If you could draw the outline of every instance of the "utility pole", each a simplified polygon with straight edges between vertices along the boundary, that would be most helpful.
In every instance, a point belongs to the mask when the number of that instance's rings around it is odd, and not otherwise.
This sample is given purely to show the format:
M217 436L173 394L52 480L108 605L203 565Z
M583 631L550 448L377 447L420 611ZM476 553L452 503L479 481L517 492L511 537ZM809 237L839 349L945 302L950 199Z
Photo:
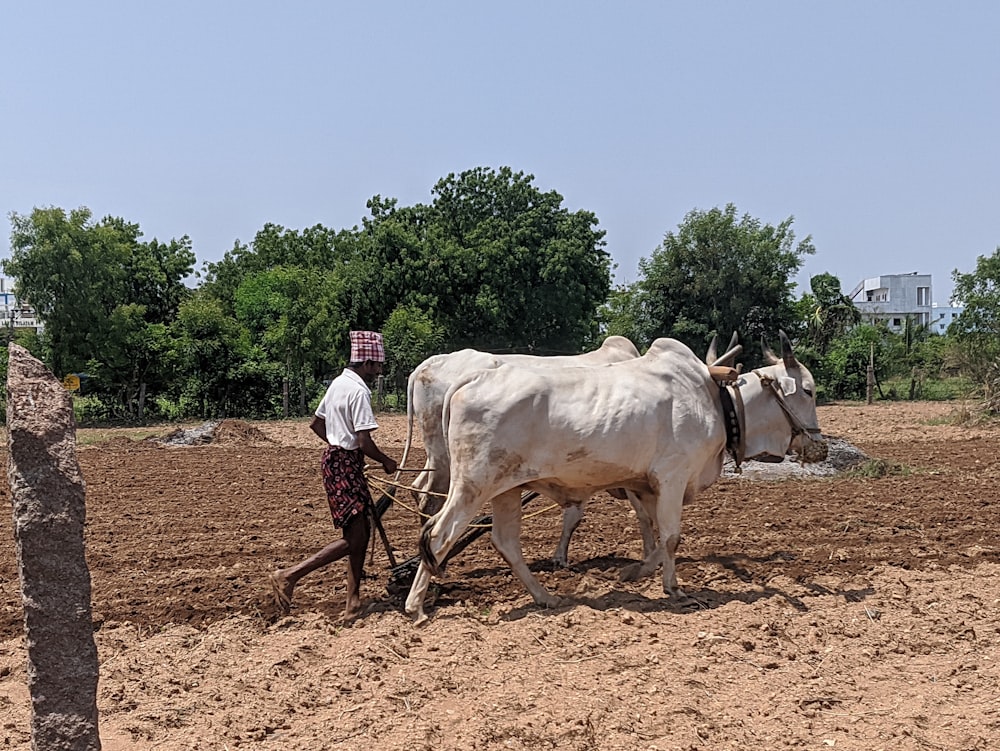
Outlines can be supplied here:
M874 376L874 345L870 344L870 356L867 368L867 381L866 386L867 404L871 405L873 402L873 391L875 379Z

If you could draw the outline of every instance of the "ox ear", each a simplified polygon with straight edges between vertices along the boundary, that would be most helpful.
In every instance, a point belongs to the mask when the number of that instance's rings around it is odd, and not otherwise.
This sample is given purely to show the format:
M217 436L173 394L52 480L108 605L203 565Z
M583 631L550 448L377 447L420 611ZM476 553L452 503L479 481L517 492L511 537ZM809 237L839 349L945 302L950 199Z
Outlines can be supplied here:
M797 363L793 350L791 342L783 330L779 330L779 335L782 347L782 359L787 370L793 368Z

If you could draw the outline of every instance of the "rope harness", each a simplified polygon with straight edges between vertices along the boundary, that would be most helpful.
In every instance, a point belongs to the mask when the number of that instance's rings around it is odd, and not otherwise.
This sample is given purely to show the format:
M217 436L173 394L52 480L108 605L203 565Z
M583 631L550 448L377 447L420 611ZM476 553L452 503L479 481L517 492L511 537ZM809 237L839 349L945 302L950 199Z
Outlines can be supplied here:
M378 468L377 466L366 467L365 476L371 486L382 493L388 493L390 488L395 489L401 488L416 493L421 493L440 498L447 498L446 494L425 491L411 485L373 476L370 471ZM423 521L429 520L432 516L395 498L394 503L418 517ZM545 513L551 510L559 508L559 504L554 503L537 511L522 516L523 519L530 519ZM492 526L488 524L470 524L467 528L480 528L487 529Z

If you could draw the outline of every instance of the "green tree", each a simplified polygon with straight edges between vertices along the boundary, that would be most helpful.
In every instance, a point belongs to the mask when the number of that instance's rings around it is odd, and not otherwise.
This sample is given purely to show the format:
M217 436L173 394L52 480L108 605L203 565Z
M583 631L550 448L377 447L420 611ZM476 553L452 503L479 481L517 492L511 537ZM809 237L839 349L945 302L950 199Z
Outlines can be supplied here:
M180 403L191 400L191 408L182 407L183 412L204 418L226 416L233 405L240 404L231 414L246 414L255 402L247 393L239 391L234 373L248 361L254 359L248 333L234 318L226 313L220 301L204 294L198 294L181 304L171 331L180 377L176 397Z
M862 317L860 312L847 296L842 293L840 280L832 274L824 273L813 276L810 280L811 294L803 295L807 318L806 330L808 340L819 356L826 355L833 340L845 334L861 322Z
M448 285L436 298L453 346L518 347L577 352L596 335L596 312L611 290L611 262L595 215L586 211L570 212L562 206L563 197L554 191L543 192L532 184L534 177L505 167L498 170L479 168L441 179L433 190L432 235L443 269L437 277Z
M965 307L949 328L948 334L956 340L961 351L964 367L970 378L982 388L988 409L1000 412L1000 246L991 256L978 256L975 272L967 273L953 271L954 297Z
M443 329L434 322L429 315L418 309L401 306L395 309L383 326L383 333L387 359L385 376L389 383L398 391L404 388L411 372L428 357L441 351L444 335Z
M748 215L738 218L736 207L730 203L724 208L690 212L675 232L668 232L662 245L647 259L640 259L640 278L637 284L638 308L641 312L639 327L643 340L650 341L661 336L671 336L684 342L696 352L703 351L714 333L737 331L747 348L748 364L752 365L761 354L749 342L758 342L763 336L772 337L781 328L793 335L799 329L799 322L792 293L794 286L792 278L802 265L804 256L816 252L809 237L796 244L791 217L774 227Z
M578 351L596 335L595 313L610 291L610 258L593 213L567 211L558 192L543 192L533 185L533 177L504 167L498 170L479 168L445 177L433 187L433 204L399 208L395 200L376 196L367 204L371 214L358 232L338 237L338 251L345 260L343 310L355 326L380 327L397 305L425 312L445 333L445 346L452 349L473 345L485 349L524 349Z
M278 268L294 268L317 269L334 272L345 264L336 249L337 233L319 224L301 231L291 230L268 222L255 236L253 242L249 245L238 242L218 262L205 264L203 288L213 297L223 302L226 309L233 311L236 292L247 277Z
M646 334L642 328L643 314L640 307L641 295L636 284L631 285L620 285L612 290L607 301L598 311L597 315L599 334L589 345L593 347L599 346L599 340L612 335L624 336L632 341L642 351L650 342L645 339Z
M32 304L45 327L43 338L47 362L58 376L95 367L103 376L94 380L100 396L116 401L117 409L133 414L142 403L148 375L152 373L162 347L162 333L189 292L182 281L191 273L195 259L188 237L164 243L158 241L142 242L139 226L111 216L94 223L89 209L80 208L67 214L60 208L35 209L28 215L11 214L11 258L4 263L4 272L14 277L18 295Z
M874 357L874 371L876 382L880 383L890 369L892 360L892 334L883 326L861 324L832 341L819 376L814 375L827 397L845 399L864 399L867 394L867 371L870 358Z
M294 388L298 396L298 413L304 415L307 405L310 381L331 357L335 343L346 339L347 332L343 321L333 307L335 301L334 284L329 275L314 269L277 267L245 277L237 290L234 303L237 320L250 332L253 342L261 347L271 360L282 364L283 417L290 414L290 393Z

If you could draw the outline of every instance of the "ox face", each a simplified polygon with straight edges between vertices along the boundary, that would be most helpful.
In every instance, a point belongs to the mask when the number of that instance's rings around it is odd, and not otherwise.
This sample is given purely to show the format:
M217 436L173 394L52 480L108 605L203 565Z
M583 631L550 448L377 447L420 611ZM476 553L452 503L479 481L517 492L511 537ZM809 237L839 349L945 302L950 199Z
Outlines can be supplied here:
M747 454L747 458L775 462L782 461L786 453L793 453L800 462L813 463L825 460L828 452L827 442L822 439L816 411L814 379L809 370L796 360L790 342L784 332L780 332L783 354L780 359L764 345L764 356L769 365L740 380L747 385L759 385L760 391L754 398L761 406L761 411L768 415L761 425L763 439ZM790 436L784 447L784 436ZM782 419L786 425L781 430Z

